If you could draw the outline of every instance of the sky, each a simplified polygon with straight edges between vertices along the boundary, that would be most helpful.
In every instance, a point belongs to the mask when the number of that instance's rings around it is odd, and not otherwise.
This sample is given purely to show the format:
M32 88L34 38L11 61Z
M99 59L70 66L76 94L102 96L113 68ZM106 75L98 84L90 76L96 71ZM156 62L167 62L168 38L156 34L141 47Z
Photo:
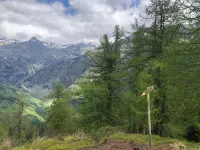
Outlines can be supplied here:
M73 44L81 42L93 42L98 43L99 39L103 34L107 34L111 36L115 25L119 25L128 31L131 31L131 24L135 23L135 18L138 18L140 14L144 13L145 6L149 4L149 0L0 0L0 38L15 39L22 41L32 39L30 38L35 37L46 42L50 42L62 45L67 44Z

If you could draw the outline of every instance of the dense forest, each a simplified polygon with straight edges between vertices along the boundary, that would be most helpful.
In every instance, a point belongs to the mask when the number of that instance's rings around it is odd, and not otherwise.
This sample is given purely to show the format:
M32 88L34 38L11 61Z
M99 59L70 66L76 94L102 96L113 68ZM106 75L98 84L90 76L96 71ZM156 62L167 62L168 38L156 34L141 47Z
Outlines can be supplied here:
M119 26L115 26L112 38L105 34L100 39L100 44L98 48L87 53L88 61L90 68L80 79L75 82L73 87L69 88L64 88L60 82L56 83L54 91L49 96L53 101L52 105L46 108L45 120L43 121L23 117L23 111L26 106L25 102L21 99L13 112L6 110L0 124L0 140L7 138L12 138L15 145L21 145L34 140L38 137L46 136L53 137L60 137L80 131L93 135L97 141L103 131L108 129L119 130L128 133L133 133L148 134L147 113L147 105L146 98L141 96L142 92L149 86L155 86L150 98L151 102L152 133L159 136L183 139L191 141L200 142L200 81L198 78L200 74L200 0L151 0L150 5L146 7L146 11L132 26L132 32L126 31Z

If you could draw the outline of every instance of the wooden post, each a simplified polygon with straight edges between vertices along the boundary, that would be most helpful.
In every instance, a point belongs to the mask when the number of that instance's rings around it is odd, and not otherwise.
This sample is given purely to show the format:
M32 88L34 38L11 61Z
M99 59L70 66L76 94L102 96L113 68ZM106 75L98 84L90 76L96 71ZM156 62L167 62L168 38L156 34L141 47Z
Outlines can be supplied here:
M147 99L148 111L148 122L149 136L149 146L153 145L152 144L151 128L151 121L150 106L150 93L153 89L153 86L149 86L151 87L147 87L147 89L143 92L141 96L143 96L147 95Z
M147 96L148 110L148 122L149 136L149 146L153 145L152 144L151 130L151 120L150 107L150 93L148 93Z

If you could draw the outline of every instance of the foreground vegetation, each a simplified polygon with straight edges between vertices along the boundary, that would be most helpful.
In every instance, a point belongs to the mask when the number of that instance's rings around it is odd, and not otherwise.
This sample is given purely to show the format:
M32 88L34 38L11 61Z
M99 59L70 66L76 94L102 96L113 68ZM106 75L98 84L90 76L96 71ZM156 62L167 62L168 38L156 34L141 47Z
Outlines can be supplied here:
M30 144L28 144L25 146L14 148L14 150L27 150L27 149L31 150L35 149L42 150L78 150L90 147L92 147L100 145L105 141L108 140L116 140L129 141L133 141L138 143L145 144L147 143L148 137L147 135L136 134L132 134L116 133L106 137L102 137L101 141L99 143L95 143L95 142L91 136L86 135L82 133L78 133L80 134L75 134L64 138L59 140L60 139L53 138L49 139L45 138L39 139ZM172 144L176 144L182 146L183 149L193 150L197 150L200 148L200 144L183 141L174 139L166 138L162 138L158 136L154 135L153 138L153 145Z

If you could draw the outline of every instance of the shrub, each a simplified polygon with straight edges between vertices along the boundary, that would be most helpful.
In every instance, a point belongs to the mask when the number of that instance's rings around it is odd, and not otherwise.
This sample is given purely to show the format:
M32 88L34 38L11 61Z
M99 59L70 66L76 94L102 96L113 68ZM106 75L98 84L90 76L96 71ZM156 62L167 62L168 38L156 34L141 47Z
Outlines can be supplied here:
M200 125L198 124L194 125L192 125L187 128L186 133L186 139L190 141L200 142Z
M107 127L102 127L95 131L92 131L91 136L92 134L92 137L97 144L102 138L107 137L119 131L120 130L116 127L105 126Z

